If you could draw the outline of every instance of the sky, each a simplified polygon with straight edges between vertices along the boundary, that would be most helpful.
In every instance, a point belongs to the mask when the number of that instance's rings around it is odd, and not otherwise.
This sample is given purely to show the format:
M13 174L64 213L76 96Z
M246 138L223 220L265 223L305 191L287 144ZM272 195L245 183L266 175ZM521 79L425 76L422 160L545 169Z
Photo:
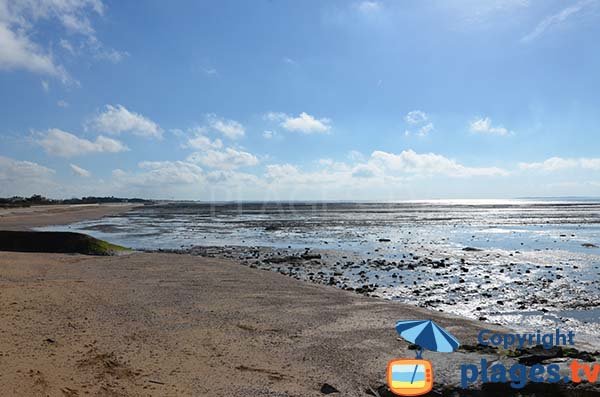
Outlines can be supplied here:
M551 0L361 1L194 1L0 0L0 196L42 194L56 199L90 195L195 200L355 200L482 199L542 196L600 196L600 14L600 0L558 1Z

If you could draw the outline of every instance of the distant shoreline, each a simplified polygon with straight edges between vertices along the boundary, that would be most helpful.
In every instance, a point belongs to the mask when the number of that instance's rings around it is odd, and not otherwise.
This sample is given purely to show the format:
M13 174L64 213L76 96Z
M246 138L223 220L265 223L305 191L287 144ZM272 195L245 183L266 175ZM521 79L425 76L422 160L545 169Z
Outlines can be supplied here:
M63 225L85 220L97 219L107 216L119 214L140 206L139 204L118 204L75 204L37 205L29 207L9 208L0 208L0 230L22 231L31 230L37 227L56 225Z

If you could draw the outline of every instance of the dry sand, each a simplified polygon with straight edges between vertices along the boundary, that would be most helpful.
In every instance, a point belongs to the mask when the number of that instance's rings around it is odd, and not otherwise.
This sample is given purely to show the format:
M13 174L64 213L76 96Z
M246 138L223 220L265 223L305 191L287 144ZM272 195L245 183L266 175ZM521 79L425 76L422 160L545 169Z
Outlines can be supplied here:
M28 230L34 227L69 224L75 222L86 219L96 219L124 212L139 205L127 204L83 204L79 205L45 205L22 208L0 208L0 230Z
M414 357L407 344L398 340L393 326L398 319L433 319L446 327L464 343L475 344L475 334L486 325L374 298L370 298L330 287L305 283L276 273L252 269L230 261L172 254L140 253L110 257L75 255L0 252L0 396L319 396L321 386L327 382L349 396L364 396L367 388L375 388L385 383L385 365L393 357ZM117 210L111 206L77 207L73 212L55 209L8 215L0 217L0 227L21 228L72 221L80 218L110 213ZM449 385L458 381L460 362L479 360L477 356L462 353L440 354L428 353L427 358L433 359L436 380Z
M113 257L49 254L0 253L0 389L3 395L26 396L30 395L185 396L293 396L320 395L320 386L326 382L348 395L365 395L362 391L369 386L376 387L384 383L385 364L393 357L411 357L415 354L406 350L407 345L397 340L394 325L398 319L431 318L445 326L461 340L473 344L479 324L377 299L364 297L330 287L308 284L272 272L256 270L227 261L182 255L138 253ZM440 366L438 355L427 354L437 362L436 376L458 381L458 362L469 361L462 352L444 356L453 360Z

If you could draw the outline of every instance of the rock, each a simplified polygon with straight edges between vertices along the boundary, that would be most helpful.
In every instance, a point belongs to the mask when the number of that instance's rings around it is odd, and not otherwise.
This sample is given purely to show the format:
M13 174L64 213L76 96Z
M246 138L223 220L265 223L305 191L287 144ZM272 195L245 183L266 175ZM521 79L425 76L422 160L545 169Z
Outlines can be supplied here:
M382 242L391 242L391 239L385 238L381 238L377 241Z
M544 349L544 346L539 345L529 348L517 350L512 354L518 357L518 362L527 366L531 366L542 362L546 360L551 359L558 358L563 356L563 351L561 347L554 347L550 349Z
M459 349L470 353L475 352L477 352L485 354L498 354L497 348L492 346L486 345L478 344L476 345L461 345Z
M339 393L339 390L338 390L333 386L327 383L324 383L321 387L321 389L320 390L322 394L326 394Z
M307 252L306 252L301 255L301 258L305 260L320 259L322 258L320 254L311 254Z
M596 244L588 243L582 243L581 245L586 248L599 248Z
M481 249L473 247L467 247L463 248L463 251L472 252L478 252L482 251Z

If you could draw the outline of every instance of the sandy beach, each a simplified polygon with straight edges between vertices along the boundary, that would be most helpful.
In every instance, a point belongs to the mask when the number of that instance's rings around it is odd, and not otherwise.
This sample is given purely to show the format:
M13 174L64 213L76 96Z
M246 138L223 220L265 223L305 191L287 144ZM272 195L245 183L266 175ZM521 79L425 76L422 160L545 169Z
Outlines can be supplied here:
M2 395L33 396L320 396L324 385L331 385L344 396L366 396L384 392L386 362L393 357L415 357L407 344L398 338L393 326L399 319L432 319L448 329L465 345L475 345L478 331L485 328L500 331L499 327L320 285L315 285L273 272L250 268L230 260L167 253L135 253L106 257L54 254L1 252L0 259L0 390ZM14 213L0 218L0 228L25 228L123 211L127 207L97 206L73 211L50 208ZM437 390L456 388L459 380L459 364L485 359L511 362L508 357L461 351L452 354L426 353L435 364Z
M67 224L83 220L95 219L124 212L137 206L132 204L81 204L77 205L44 205L21 208L0 208L0 230L27 230L36 227Z

